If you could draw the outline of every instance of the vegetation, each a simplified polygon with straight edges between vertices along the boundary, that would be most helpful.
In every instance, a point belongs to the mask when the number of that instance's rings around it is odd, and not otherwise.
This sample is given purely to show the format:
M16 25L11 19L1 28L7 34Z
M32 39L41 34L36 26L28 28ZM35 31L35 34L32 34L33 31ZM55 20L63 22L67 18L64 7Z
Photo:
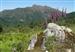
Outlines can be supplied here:
M12 27L10 26L14 27L23 26L27 26L28 25L30 27L39 26L43 25L44 22L45 24L45 17L47 19L51 13L52 12L56 12L57 10L57 13L60 13L60 11L47 6L44 6L34 5L31 7L22 8L18 8L11 10L5 10L1 12L0 13L0 25L2 25L4 27Z
M33 29L26 29L26 31L24 32L20 32L14 31L16 32L12 31L11 31L3 33L0 34L0 52L14 52L12 51L21 52L25 52L27 50L29 42L32 36L36 34L37 33L41 32L43 30L39 28L35 28Z
M42 31L44 30L38 27L36 28L30 29L26 29L26 30L21 32L10 30L12 31L6 32L4 34L4 32L0 34L0 52L14 52L12 51L21 52L27 52L28 45L31 39L31 37L37 33L41 32ZM54 37L49 37L48 41L46 42L47 50L49 50L51 52L55 52L57 47L58 49L59 47L55 42L54 43L55 39ZM74 28L74 30L75 30L75 29ZM37 51L37 50L36 49L36 51Z
M59 14L60 13L62 12L55 9L45 6L41 6L33 5L35 6L24 8L19 8L12 10L7 10L0 12L0 52L27 52L27 48L30 40L33 35L35 35L35 34L40 32L44 30L43 28L43 24L46 22L45 17L46 19L50 19L48 17L50 13L51 15L51 12L56 12L57 10ZM68 16L65 17L60 17L59 21L56 21L57 24L62 25L69 26L75 33L75 12L73 12L66 15ZM50 37L50 38L47 42L46 44L47 48L50 52L54 52L56 47L59 45L55 45L53 42L55 38L54 37ZM49 20L47 21L51 22Z

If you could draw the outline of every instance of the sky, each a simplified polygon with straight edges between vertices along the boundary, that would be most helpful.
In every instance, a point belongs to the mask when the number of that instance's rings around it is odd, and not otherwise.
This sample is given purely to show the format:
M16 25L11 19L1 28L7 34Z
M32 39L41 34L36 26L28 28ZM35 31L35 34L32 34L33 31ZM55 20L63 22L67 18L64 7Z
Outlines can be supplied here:
M75 11L75 0L0 0L0 11L7 10L11 9L20 8L30 7L35 4L38 5L47 6L57 9L62 10L64 7L67 11L66 10L67 13Z

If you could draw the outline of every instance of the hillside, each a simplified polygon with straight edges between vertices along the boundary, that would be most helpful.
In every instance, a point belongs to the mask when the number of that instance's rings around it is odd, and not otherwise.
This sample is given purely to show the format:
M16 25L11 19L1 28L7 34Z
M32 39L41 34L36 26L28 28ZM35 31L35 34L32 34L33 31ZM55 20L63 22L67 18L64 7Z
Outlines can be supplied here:
M51 22L55 21L55 24L57 22L61 25L65 25L70 26L72 23L72 25L75 24L75 12L70 13L66 14L68 13L64 13L64 10L63 12L53 8L47 6L33 5L32 7L20 8L18 8L10 10L5 10L1 12L0 13L0 26L7 27L9 26L12 27L25 26L23 27L27 26L31 27L31 28L35 26L41 26L45 24L47 23L45 22ZM66 15L66 17L62 16L65 15ZM58 21L58 19L59 19L59 20Z
M35 25L39 26L41 24L45 23L46 20L44 19L51 19L49 18L53 12L53 15L58 14L60 17L62 13L60 13L62 12L58 10L47 6L44 6L34 5L31 7L22 8L18 8L11 10L5 10L1 12L0 13L0 25L3 26L21 26L19 25L24 26L29 25L27 26L31 25L29 26L35 26Z
M69 26L74 26L75 24L75 12L70 12L72 13L69 13L65 16L67 17L62 17L58 22L59 24Z
M65 19L67 23L75 24L75 12L73 12L68 14L67 13L67 18Z

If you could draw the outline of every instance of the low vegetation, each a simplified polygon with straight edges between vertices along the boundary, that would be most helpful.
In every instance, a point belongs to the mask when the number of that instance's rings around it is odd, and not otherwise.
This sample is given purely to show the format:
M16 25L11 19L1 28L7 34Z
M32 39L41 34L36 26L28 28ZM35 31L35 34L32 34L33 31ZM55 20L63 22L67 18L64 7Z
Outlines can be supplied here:
M30 40L33 35L35 35L35 34L40 32L44 30L43 28L45 21L45 17L47 17L46 20L51 12L51 11L55 12L53 11L58 11L56 10L55 9L44 6L45 7L39 6L40 7L34 6L32 7L24 8L20 9L22 8L18 8L13 10L7 10L0 12L0 52L27 52L27 48ZM73 31L75 34L75 12L74 12L67 14L67 16L66 17L62 17L57 23L56 21L57 24L66 26L70 27ZM46 44L47 48L50 52L55 52L56 51L55 48L59 46L57 44L56 46L53 42L54 40L54 37L50 37L50 38L47 42ZM60 12L62 14L59 10L58 13ZM43 7L43 11L42 9Z
M2 32L0 35L0 52L14 52L12 51L21 52L26 52L28 47L29 42L32 36L35 35L35 34L40 32L44 30L43 29L38 27L36 27L32 29L28 28L26 30L26 28L22 31L19 32L18 29L16 31L14 28L10 30L12 31ZM48 40L46 44L47 48L50 52L54 52L55 50L55 48L59 47L57 45L53 43L54 39L53 36L51 39L51 36L49 40ZM71 27L74 31L75 32L74 26ZM21 30L21 29L20 28L20 30Z

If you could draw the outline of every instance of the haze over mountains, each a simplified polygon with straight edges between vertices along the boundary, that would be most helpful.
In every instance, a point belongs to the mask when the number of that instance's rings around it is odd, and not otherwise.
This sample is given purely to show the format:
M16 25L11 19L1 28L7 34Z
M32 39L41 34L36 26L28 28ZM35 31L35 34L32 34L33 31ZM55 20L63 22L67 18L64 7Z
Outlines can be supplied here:
M57 22L58 18L62 17L62 11L60 11L56 9L46 6L34 5L31 7L22 8L18 8L11 10L5 10L1 12L0 13L0 25L3 26L19 26L17 25L23 26L21 25L26 26L28 25L33 26L38 25L39 26L41 24L45 23L46 19L45 21L46 18L50 23L53 16L56 20ZM72 14L73 16L72 18L74 22L75 18L74 15L75 17L74 13L75 15L75 13L74 11L73 14L71 12L71 16ZM67 14L63 12L64 16L65 15ZM69 18L71 19L70 16ZM69 13L68 15L70 15ZM66 20L67 20L67 19L66 18Z

